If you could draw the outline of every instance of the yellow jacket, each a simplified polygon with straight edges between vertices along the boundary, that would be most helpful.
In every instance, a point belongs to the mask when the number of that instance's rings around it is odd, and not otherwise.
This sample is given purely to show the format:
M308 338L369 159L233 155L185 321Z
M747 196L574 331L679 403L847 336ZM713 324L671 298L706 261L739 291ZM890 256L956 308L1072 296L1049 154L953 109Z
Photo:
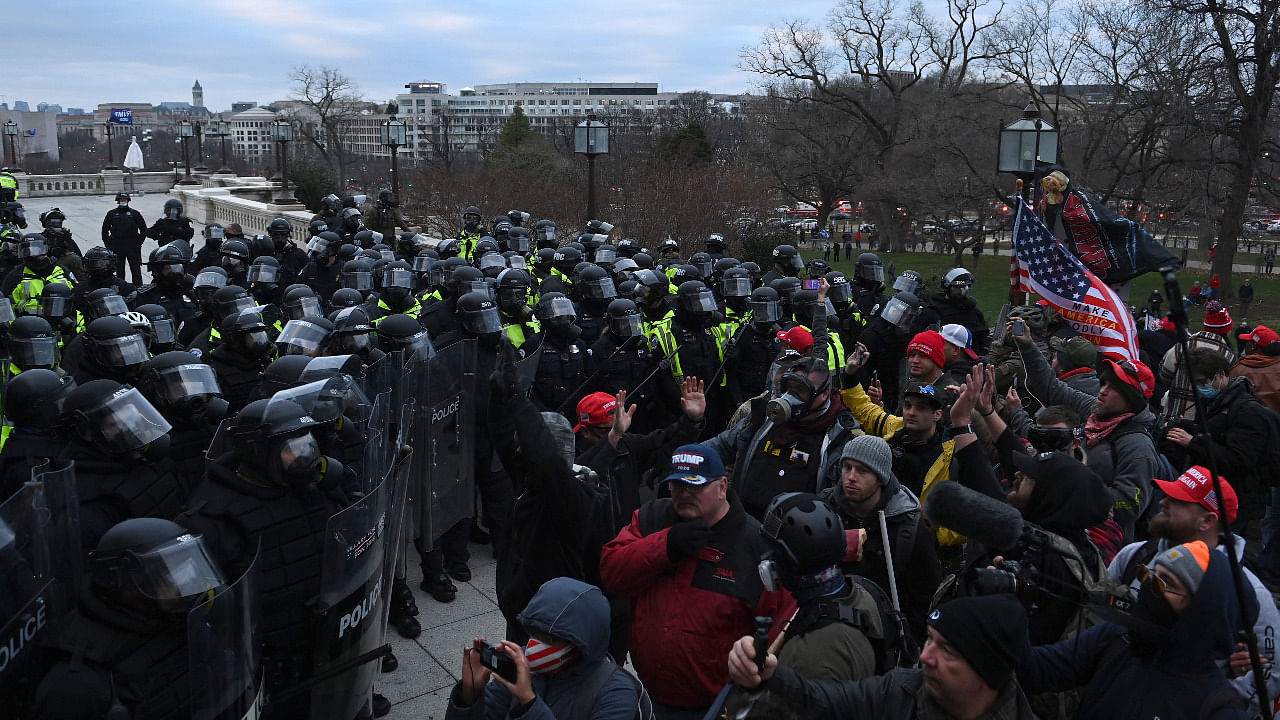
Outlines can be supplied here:
M892 415L871 401L859 383L851 387L841 390L842 400L866 433L879 436L887 441L903 427L902 417ZM942 451L926 473L920 497L922 507L933 486L939 482L951 480L951 463L955 448L954 440L947 439L942 444ZM943 546L961 545L966 541L965 537L945 528L935 528L938 543Z

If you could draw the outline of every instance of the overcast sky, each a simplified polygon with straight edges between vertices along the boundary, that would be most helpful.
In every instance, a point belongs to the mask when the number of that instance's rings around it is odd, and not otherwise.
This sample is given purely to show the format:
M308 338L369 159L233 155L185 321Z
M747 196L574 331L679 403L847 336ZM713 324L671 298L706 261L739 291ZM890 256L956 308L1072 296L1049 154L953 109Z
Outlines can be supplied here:
M768 25L792 17L822 18L836 0L793 0L787 3L720 0L545 1L445 3L419 0L377 0L367 3L348 0L137 0L125 4L78 0L44 2L5 2L6 50L14 69L0 85L0 100L56 103L66 107L94 108L98 103L188 101L194 79L204 87L205 105L214 111L227 110L233 101L270 102L288 95L290 69L303 64L335 66L354 79L369 100L388 101L410 81L427 80L446 82L452 93L468 85L525 81L658 82L662 91L704 90L731 93L752 89L755 78L737 68L740 48L755 44Z

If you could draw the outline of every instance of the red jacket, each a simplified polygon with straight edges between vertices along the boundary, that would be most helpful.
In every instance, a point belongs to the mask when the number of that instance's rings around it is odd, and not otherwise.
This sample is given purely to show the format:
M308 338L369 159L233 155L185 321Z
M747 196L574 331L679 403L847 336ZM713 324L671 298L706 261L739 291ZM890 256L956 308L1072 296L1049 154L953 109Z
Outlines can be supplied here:
M674 566L667 557L667 533L675 518L669 499L654 500L635 511L632 522L604 547L601 560L601 576L608 590L633 600L630 649L636 671L654 701L683 708L709 707L728 680L727 657L732 645L742 636L753 634L755 616L773 617L772 639L795 611L795 602L787 591L765 592L756 569L765 548L758 521L747 515L732 494L730 513L713 527L715 536L696 558L684 558Z

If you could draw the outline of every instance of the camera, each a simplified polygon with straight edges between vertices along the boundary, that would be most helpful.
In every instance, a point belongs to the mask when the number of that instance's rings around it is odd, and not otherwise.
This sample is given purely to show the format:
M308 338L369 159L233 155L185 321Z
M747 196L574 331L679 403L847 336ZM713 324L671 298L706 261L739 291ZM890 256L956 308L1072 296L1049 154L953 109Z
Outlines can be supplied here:
M505 654L486 642L481 642L479 649L481 664L513 684L517 679L517 672L514 660Z
M963 579L965 594L975 596L980 595L1013 594L1017 595L1020 589L1029 585L1024 581L1020 582L1019 576L1023 573L1022 565L1014 561L1002 561L1000 568L975 568L968 571Z

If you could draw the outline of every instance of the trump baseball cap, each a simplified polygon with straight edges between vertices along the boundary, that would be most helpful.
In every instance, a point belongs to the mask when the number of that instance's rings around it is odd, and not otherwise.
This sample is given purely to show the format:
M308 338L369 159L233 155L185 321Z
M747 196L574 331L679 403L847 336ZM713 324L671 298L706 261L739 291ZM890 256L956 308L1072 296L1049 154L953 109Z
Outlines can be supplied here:
M690 444L678 447L673 453L671 461L672 471L662 482L678 481L697 486L704 485L726 475L722 460L714 449L704 444Z
M612 416L616 406L616 396L602 392L597 392L586 396L577 404L577 409L579 421L577 425L573 427L573 432L576 433L586 426L610 424L614 421Z
M1212 512L1221 514L1211 475L1208 469L1202 466L1193 466L1187 470L1174 481L1165 481L1157 478L1153 481L1172 499L1200 505ZM1238 496L1230 484L1223 477L1219 476L1224 502L1227 523L1235 522L1238 510Z

